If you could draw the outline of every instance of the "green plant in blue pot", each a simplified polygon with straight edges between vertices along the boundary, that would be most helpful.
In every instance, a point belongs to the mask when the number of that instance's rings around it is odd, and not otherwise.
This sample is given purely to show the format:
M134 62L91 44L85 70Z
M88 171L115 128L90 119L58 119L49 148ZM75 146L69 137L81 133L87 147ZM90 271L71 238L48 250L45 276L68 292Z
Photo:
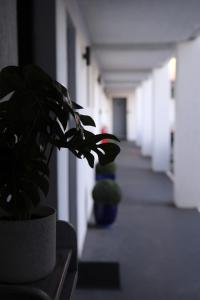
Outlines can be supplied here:
M121 199L122 193L121 194L121 189L117 182L114 181L110 179L105 179L97 181L93 189L92 194L94 202L94 217L95 215L96 224L100 226L107 226L112 224L115 220L117 215L118 209L118 205Z
M113 161L120 151L118 145L114 141L119 141L115 136L108 134L94 134L84 126L95 126L95 122L91 117L78 112L82 107L71 101L67 89L48 75L40 68L34 65L20 66L9 66L1 70L0 75L0 281L7 282L25 282L37 280L49 274L54 269L56 258L56 213L54 209L41 206L43 198L47 196L49 188L49 180L50 174L49 165L54 149L68 148L78 159L86 159L90 167L94 167L94 153L98 155L99 162L103 165ZM73 125L69 127L67 123L71 117ZM101 140L107 138L109 143L102 144Z
M96 180L109 179L115 180L116 178L116 164L115 162L111 162L105 165L101 165L100 163L97 163L95 168Z

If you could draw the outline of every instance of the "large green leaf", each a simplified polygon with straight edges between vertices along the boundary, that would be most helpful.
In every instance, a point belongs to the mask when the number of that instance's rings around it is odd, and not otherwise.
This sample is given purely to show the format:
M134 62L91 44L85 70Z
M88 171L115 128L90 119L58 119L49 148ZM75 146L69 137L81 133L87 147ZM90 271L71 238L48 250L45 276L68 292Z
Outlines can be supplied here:
M65 97L69 98L69 94L67 88L63 86L63 85L56 81L54 81L54 85L60 94L64 95Z
M44 160L38 159L33 159L35 160L30 160L29 166L31 171L32 170L34 169L41 173L45 176L45 174L48 178L49 174L49 168Z
M114 141L119 141L118 140L115 136L110 134L106 134L96 135L88 131L84 130L83 135L78 131L72 131L74 135L67 144L67 147L78 157L85 157L87 160L90 166L92 167L94 166L93 162L93 152L96 152L99 158L100 165L101 164L106 164L114 160L118 154L119 154L120 150L119 146L115 143L111 142ZM103 144L99 143L99 142L108 137L110 141L106 143Z
M96 143L97 143L105 139L112 140L117 141L115 142L120 142L120 140L114 135L106 133L102 134L97 134L95 137Z
M36 185L32 181L25 179L27 178L22 178L20 182L22 187L23 187L23 191L24 195L23 197L27 199L27 202L31 203L30 206L37 206L40 202L40 196L39 191Z
M22 145L18 144L15 148L10 148L5 141L1 140L0 143L0 166L1 164L0 173L0 206L9 213L17 218L19 217L21 210L21 214L20 218L25 218L30 216L31 209L41 201L40 190L46 196L48 192L49 186L49 168L48 168L45 156L40 152L39 148L35 145L29 151L25 151ZM7 200L9 195L11 195L9 203Z
M8 94L12 92L17 90L22 89L24 84L22 76L20 69L20 67L13 66L9 66L1 70L0 75L0 98L2 98L6 96Z
M94 151L98 154L100 164L105 165L115 160L116 156L119 154L120 150L119 146L114 143L102 143L104 144L99 144L95 149ZM101 151L99 150L103 150L103 152Z
M86 115L81 115L80 113L79 117L80 116L81 123L86 126L92 126L96 127L96 125L94 121L91 117Z
M78 110L79 109L83 109L83 107L76 103L72 101L71 100L73 108L74 109Z
M93 168L94 166L94 162L95 160L93 154L92 154L89 152L88 151L85 155L85 157L87 160L90 167Z
M34 182L36 186L40 188L40 189L43 193L46 197L47 196L49 189L49 182L47 178L37 171L39 170L34 170L36 171L31 171L29 175L29 177L30 181Z

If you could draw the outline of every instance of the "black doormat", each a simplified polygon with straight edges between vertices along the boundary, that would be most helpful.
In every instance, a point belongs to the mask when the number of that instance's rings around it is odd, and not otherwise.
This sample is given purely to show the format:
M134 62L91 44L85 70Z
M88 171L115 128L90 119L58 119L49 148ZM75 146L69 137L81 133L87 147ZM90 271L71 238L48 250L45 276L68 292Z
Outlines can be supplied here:
M120 270L119 263L115 262L79 262L78 267L78 277L77 288L80 289L120 289Z

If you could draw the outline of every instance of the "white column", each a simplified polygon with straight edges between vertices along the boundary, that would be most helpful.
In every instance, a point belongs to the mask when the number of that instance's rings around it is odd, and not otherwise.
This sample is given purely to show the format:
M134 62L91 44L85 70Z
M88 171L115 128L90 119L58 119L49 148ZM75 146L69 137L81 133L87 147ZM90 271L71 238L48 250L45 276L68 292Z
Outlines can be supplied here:
M200 206L200 58L200 37L198 39L179 45L177 51L177 72L176 95L176 111L175 146L175 202L177 206L191 208Z
M67 37L66 16L65 7L62 0L56 1L56 78L59 82L65 86L67 86L67 67L65 68L63 67L63 63L67 63L67 40L66 42ZM69 179L68 168L68 152L66 149L62 149L59 151L57 151L57 183L58 205L57 203L58 209L58 219L60 220L69 221L69 188L68 183Z
M152 79L147 79L143 84L143 118L142 141L142 154L145 156L151 156L152 152L152 100L153 92L152 87L153 87L152 83Z
M141 146L142 142L142 87L140 86L136 89L135 94L135 137L136 145Z
M155 171L169 171L170 155L170 119L169 115L170 107L170 77L168 64L167 64L161 68L154 71L153 76L153 131L152 164L152 169Z
M135 141L136 135L136 131L135 107L135 95L134 91L132 92L130 92L127 96L127 119L126 117L127 123L127 140L130 141Z

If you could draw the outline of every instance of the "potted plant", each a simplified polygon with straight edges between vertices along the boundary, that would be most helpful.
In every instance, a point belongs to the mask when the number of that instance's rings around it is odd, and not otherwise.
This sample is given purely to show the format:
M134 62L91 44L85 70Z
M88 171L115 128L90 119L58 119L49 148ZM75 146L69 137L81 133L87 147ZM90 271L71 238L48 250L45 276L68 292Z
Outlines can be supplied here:
M94 214L96 222L97 225L104 226L111 225L115 220L117 215L118 207L118 203L120 202L121 198L121 190L119 185L114 181L110 179L105 179L97 181L93 189L92 194L94 202Z
M115 162L111 162L105 165L102 165L99 163L96 164L96 169L95 167L96 175L96 180L107 179L111 179L115 180L116 178L116 164Z
M90 166L94 166L94 153L95 151L101 164L106 164L112 161L120 151L114 140L118 140L115 136L108 134L94 134L83 127L96 125L90 116L82 115L76 111L82 107L71 101L67 89L49 76L40 67L29 65L23 67L9 66L1 70L0 75L0 192L0 281L9 282L24 282L33 281L44 277L51 272L55 265L56 255L55 249L56 213L53 208L41 206L42 198L47 196L49 188L49 165L54 148L67 148L78 158L85 158ZM69 117L74 121L74 127L68 128ZM101 145L101 140L107 138L112 141Z

